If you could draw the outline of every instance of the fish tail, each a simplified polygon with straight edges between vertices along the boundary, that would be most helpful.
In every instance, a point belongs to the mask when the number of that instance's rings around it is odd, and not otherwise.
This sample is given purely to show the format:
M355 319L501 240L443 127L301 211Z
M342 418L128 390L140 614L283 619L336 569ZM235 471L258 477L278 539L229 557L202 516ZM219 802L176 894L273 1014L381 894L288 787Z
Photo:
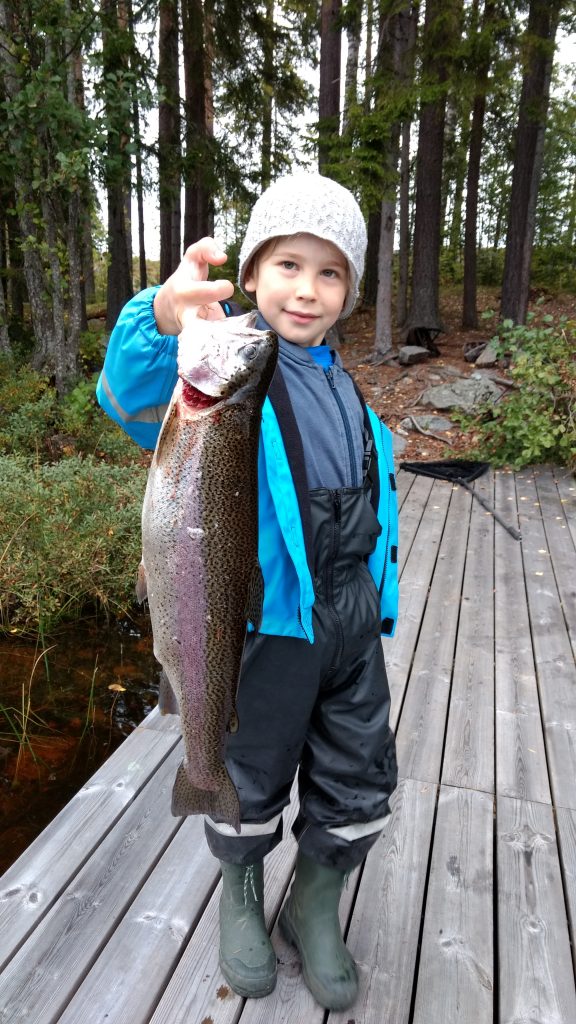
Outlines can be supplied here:
M172 795L172 814L177 817L193 814L206 814L218 822L224 822L232 826L240 834L240 806L237 792L225 768L219 789L213 791L199 788L190 781L183 761L177 770Z

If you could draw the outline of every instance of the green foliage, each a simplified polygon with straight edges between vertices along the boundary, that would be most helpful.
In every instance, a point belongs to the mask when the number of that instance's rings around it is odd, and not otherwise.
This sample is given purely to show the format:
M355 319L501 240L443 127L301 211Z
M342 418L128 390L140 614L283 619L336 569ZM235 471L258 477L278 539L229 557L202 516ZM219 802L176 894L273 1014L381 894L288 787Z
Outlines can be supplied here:
M34 453L39 461L80 454L94 455L126 465L138 460L139 451L124 433L110 420L103 416L95 397L97 373L82 379L60 400L46 378L26 365L20 367L12 360L2 357L0 364L0 454L13 455L29 455ZM90 358L94 354L89 347Z
M134 465L129 473L122 467L75 455L54 464L42 464L29 457L0 456L0 549L2 588L0 595L0 627L8 631L37 630L46 634L60 621L78 616L88 603L106 612L122 613L134 600L133 582L140 555L140 508L145 485L146 468Z
M550 315L538 319L531 313L527 326L514 326L511 321L503 321L499 335L491 341L500 355L511 357L510 376L515 386L499 403L486 406L475 420L468 420L465 425L474 429L477 454L497 465L509 465L516 469L527 465L548 462L576 467L576 322L563 319L555 323Z
M104 417L95 399L96 374L81 381L61 400L44 376L5 357L0 360L0 505L0 629L47 633L61 620L80 616L87 604L105 611L123 612L134 600L133 582L140 555L140 516L147 468L145 456L114 423Z

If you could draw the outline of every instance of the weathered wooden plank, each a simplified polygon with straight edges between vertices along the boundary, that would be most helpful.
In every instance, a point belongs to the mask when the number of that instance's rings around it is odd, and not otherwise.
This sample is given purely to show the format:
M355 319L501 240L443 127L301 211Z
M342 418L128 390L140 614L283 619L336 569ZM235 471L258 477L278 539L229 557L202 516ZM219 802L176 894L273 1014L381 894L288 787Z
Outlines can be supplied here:
M417 532L405 563L400 582L400 623L395 635L390 641L384 641L384 651L392 701L391 726L395 727L413 657L414 649L426 603L443 530L451 490L440 484L434 484Z
M574 545L576 546L576 478L574 472L565 467L556 467L554 472L561 503L563 505L568 527L572 537Z
M357 1024L409 1024L414 971L417 953L421 916L436 799L436 786L404 779L400 784L391 802L392 813L384 834L369 854L364 867L346 942L358 965L360 984L358 1000L349 1011L329 1014L329 1024L348 1024L351 1019Z
M573 960L576 969L576 811L564 808L559 808L556 813L558 837L565 897L568 911L568 918Z
M545 805L498 796L497 807L499 991L500 1021L505 1024L521 1021L536 1021L548 1024L572 1024L576 1019L576 998L568 932L552 810Z
M521 527L525 577L532 637L545 735L550 781L554 802L557 806L576 807L576 689L576 668L549 552L536 489L531 471L524 471L516 476Z
M418 638L400 720L396 733L399 770L401 776L424 781L439 781L458 621L460 612L462 581L469 524L471 496L462 487L454 487L427 603L421 631ZM401 618L399 633L405 625Z
M162 715L156 705L140 724L138 728L143 729L153 729L154 731L173 732L179 734L181 733L181 727L179 715L166 714Z
M164 762L144 790L128 809L64 892L59 901L40 922L32 935L4 969L0 994L0 1020L47 1024L58 1019L152 869L181 823L170 815L170 798L175 770L181 755L177 748Z
M396 468L396 476L397 496L399 508L401 508L413 483L415 478L413 474L408 473L404 471L400 471Z
M561 604L573 652L576 658L576 548L568 526L567 518L570 513L576 519L576 498L570 503L561 501L552 469L539 468L534 472L534 476L544 527Z
M550 803L551 799L531 637L525 586L521 545L503 529L495 527L495 661L496 683L496 790L505 795ZM496 508L511 524L517 526L516 492L513 473L496 474Z
M168 732L146 732L139 728L133 732L62 810L4 875L0 884L0 966L4 965L53 905L62 891L67 886L142 789L178 742L178 735Z
M205 841L203 817L190 817L185 820L110 939L92 969L59 1019L59 1024L144 1024L149 1021L158 1001L158 994L164 990L178 961L187 938L196 925L219 879L219 863L211 854Z
M441 787L427 897L413 1023L420 1024L490 1024L493 1020L494 975L493 956L493 866L492 847L493 825L493 798L488 794L457 788Z
M433 483L431 478L416 476L413 481L412 485L402 506L399 518L400 528L398 574L401 575L415 535L418 529ZM399 476L410 475L403 471Z
M442 777L443 784L494 792L494 625L493 562L494 520L477 501L472 501L470 528L462 594L462 604L458 632ZM488 501L493 502L493 478L490 474L475 481L475 486Z

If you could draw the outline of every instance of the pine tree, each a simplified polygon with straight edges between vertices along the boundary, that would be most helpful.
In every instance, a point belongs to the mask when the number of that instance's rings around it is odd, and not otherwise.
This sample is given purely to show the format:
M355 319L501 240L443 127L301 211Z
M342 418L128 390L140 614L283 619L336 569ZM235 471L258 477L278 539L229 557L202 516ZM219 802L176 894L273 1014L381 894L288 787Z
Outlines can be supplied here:
M422 58L422 103L420 112L416 179L416 201L411 305L405 330L406 336L427 344L434 350L433 337L442 327L439 310L439 266L442 220L442 162L443 158L446 97L454 55L459 42L458 29L460 22L461 0L428 0L423 35Z
M181 167L178 9L178 0L159 0L159 52L158 75L159 100L158 121L158 151L160 230L160 278L163 282L177 267L181 258Z
M523 39L524 72L516 133L514 164L510 201L501 304L501 317L524 324L528 306L531 258L535 227L535 212L543 160L544 142L556 32L562 4L560 0L531 0L527 26Z

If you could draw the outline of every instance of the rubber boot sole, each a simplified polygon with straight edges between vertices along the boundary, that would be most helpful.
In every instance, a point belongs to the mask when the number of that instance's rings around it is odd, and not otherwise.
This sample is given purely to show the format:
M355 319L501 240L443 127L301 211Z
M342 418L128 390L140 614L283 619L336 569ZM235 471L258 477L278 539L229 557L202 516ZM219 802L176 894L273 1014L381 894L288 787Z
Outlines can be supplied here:
M271 993L275 989L277 978L276 970L270 975L258 980L249 980L236 973L219 957L219 963L221 972L228 983L235 993L245 998L261 998Z
M333 992L326 988L323 983L308 971L306 959L301 947L297 932L291 921L289 912L290 900L288 900L280 914L278 923L281 934L285 940L297 949L300 955L304 980L309 990L320 1005L329 1010L345 1010L352 1006L358 996L358 983L357 979L353 994L338 999Z

